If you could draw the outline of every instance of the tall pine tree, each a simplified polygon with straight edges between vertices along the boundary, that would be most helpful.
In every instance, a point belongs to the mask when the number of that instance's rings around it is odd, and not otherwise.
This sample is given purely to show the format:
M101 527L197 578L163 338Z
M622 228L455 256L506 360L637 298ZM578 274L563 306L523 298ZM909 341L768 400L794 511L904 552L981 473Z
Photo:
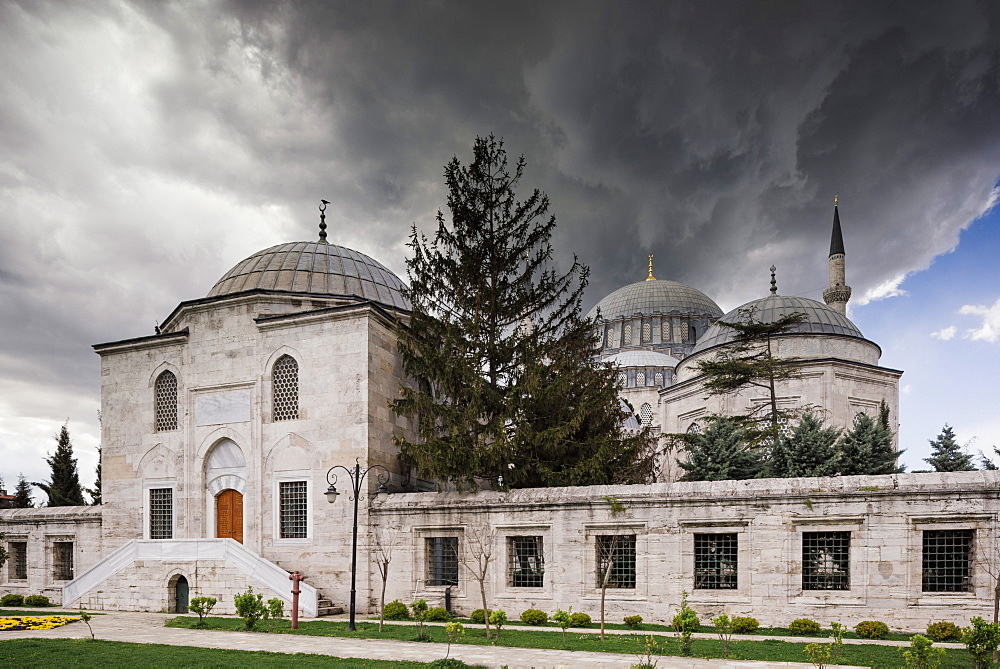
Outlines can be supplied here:
M675 442L680 441L686 453L686 458L678 463L685 473L681 480L688 481L706 481L751 479L759 476L763 466L761 450L748 447L745 430L738 420L728 417L714 416L707 420L705 428L674 436Z
M924 459L938 472L969 471L976 469L971 455L964 452L962 448L956 441L952 426L945 424L940 434L933 440L929 440L932 450L931 456Z
M881 410L879 420L874 419L865 413L857 413L851 429L844 434L838 444L840 473L844 475L872 475L901 473L905 468L897 464L901 452L892 447L893 434L884 416L888 413Z
M91 496L91 505L98 505L102 504L101 482L102 470L101 460L102 448L100 445L97 450L98 452L98 460L95 470L96 478L94 488L89 488L85 491Z
M566 274L555 272L550 241L555 224L547 197L537 190L520 202L515 193L526 163L520 157L511 174L502 141L492 136L475 140L473 163L464 167L456 157L445 168L450 226L439 211L433 242L413 229L409 244L414 255L408 262L409 287L405 292L413 307L410 322L399 327L399 348L405 370L417 384L403 387L393 410L416 421L419 440L396 436L403 459L417 466L423 475L473 486L478 478L505 487L636 483L651 480L655 469L653 439L647 427L636 434L624 434L613 369L596 361L597 347L592 324L581 316L581 301L588 270L575 261Z
M51 469L51 481L47 483L33 482L48 495L48 506L81 506L86 504L80 483L77 468L77 460L73 456L73 450L67 425L65 423L56 437L57 445L55 453L45 458Z
M773 449L768 466L769 475L775 477L801 477L832 476L840 471L838 463L836 444L841 431L834 428L823 427L823 421L810 413L806 413L800 420L792 432L782 437L778 445Z
M13 508L34 508L34 503L31 492L31 485L26 479L22 472L19 476L17 485L14 493Z

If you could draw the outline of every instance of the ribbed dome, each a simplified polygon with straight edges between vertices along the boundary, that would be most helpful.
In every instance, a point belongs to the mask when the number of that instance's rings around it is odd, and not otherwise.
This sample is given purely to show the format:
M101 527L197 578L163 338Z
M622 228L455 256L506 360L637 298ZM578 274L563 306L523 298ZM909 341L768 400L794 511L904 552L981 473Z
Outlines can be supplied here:
M668 280L645 280L624 286L605 297L588 313L588 318L595 317L599 308L602 319L613 321L620 318L631 318L637 314L646 315L679 313L685 315L717 318L722 315L722 310L714 301L699 290L677 282Z
M653 351L645 350L629 350L609 355L602 359L602 362L610 362L620 368L639 367L661 367L674 368L678 364L679 360L669 355Z
M328 296L354 297L408 310L410 305L400 292L404 285L396 275L378 262L364 254L341 246L316 242L292 242L265 249L243 260L226 273L212 288L207 296L212 297L257 289Z
M805 333L842 335L863 338L862 333L850 320L831 308L817 301L801 297L772 295L764 298L752 301L725 314L720 320L726 322L746 322L751 309L754 318L761 322L773 322L794 313L802 313L806 315L805 320L789 328L789 333ZM719 345L733 341L736 335L735 330L717 323L711 326L694 349L694 353Z

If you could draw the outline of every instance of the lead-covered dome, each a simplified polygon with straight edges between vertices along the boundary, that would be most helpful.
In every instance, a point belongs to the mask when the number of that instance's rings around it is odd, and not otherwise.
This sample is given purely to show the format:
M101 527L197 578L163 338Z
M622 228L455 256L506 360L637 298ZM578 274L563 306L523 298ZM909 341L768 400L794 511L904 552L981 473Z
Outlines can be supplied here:
M396 275L380 263L365 254L337 245L319 242L292 242L265 249L243 260L226 273L212 288L207 297L219 296L254 290L264 290L338 297L351 297L409 310L410 305L400 292L404 285Z
M794 313L805 313L805 319L789 328L788 333L840 335L864 339L862 333L848 318L826 305L814 300L802 297L771 295L770 296L752 301L725 314L720 320L724 322L747 322L751 313L755 320L762 322L773 322ZM710 327L695 347L694 353L716 346L732 342L737 334L732 328L716 323Z
M611 293L601 300L588 314L588 318L595 318L599 309L601 320L612 321L623 318L631 318L638 314L645 316L657 314L662 315L677 313L685 315L718 318L723 312L713 300L699 290L675 281L665 280L645 280L627 285Z

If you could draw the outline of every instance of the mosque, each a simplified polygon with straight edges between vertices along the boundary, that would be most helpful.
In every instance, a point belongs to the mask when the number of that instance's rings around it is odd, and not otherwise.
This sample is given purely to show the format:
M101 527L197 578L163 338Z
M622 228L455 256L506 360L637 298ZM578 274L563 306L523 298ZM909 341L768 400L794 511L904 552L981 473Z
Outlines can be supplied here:
M386 600L423 598L463 614L480 607L480 584L470 565L487 553L493 567L481 577L492 607L504 608L513 620L525 608L567 609L597 614L598 601L606 601L609 620L638 613L648 620L670 620L685 590L699 615L752 615L765 624L786 625L794 618L880 619L897 628L920 629L933 619L963 623L991 608L1000 504L997 472L677 483L676 453L665 453L661 480L651 484L443 493L398 462L393 433L413 434L411 425L388 408L406 379L396 347L395 326L410 314L400 279L375 259L328 242L322 216L319 241L280 244L253 254L226 272L204 297L181 302L152 335L100 344L103 506L0 510L0 524L11 557L0 573L0 592L47 595L66 606L124 610L184 611L190 596L217 596L219 612L232 612L234 595L248 588L290 601L290 572L305 575L299 606L307 617L346 607L351 589L353 501L332 502L329 485L350 493L349 475L328 476L334 466L374 468L359 487L357 586L359 612L375 611L382 582L369 557L378 546L392 557ZM846 317L845 249L836 203L824 302L778 294L773 278L770 294L725 314L709 296L682 283L654 278L651 257L647 278L610 293L592 310L601 357L617 366L622 393L642 422L663 433L687 432L712 413L739 414L763 400L754 393L707 396L696 363L732 342L732 330L718 324L752 312L762 321L802 312L807 318L776 341L778 355L797 357L801 372L779 388L783 406L817 407L829 425L848 427L856 414L886 403L897 420L899 371L879 366L880 350Z

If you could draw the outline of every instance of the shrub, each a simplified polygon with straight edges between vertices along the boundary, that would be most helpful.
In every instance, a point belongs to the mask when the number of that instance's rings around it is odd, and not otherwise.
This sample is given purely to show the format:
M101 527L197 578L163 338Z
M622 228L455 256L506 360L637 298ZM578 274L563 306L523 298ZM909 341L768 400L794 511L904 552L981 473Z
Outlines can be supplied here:
M204 617L209 614L212 609L217 603L217 599L213 597L196 597L191 599L188 606L189 610L199 615L199 626L203 627L205 626Z
M495 626L496 640L499 641L502 628L507 622L507 617L505 611L501 609L491 611L489 619L490 623Z
M559 609L553 614L552 618L560 627L562 631L563 647L566 648L566 630L571 624L572 619L571 615L572 611L572 607L569 607L569 611L566 611Z
M916 634L911 637L910 642L910 649L903 652L904 660L907 668L924 669L933 669L940 666L942 658L945 652L944 649L937 648L933 648L933 641L922 635Z
M789 626L789 630L792 634L799 635L815 635L819 633L821 629L819 623L813 620L804 618L794 620Z
M590 626L592 622L591 618L588 614L580 612L570 614L570 627L586 627Z
M24 598L21 594L9 593L0 598L0 605L7 606L20 606L24 604Z
M24 598L24 606L42 607L49 606L50 602L49 598L47 596L39 595L31 595Z
M430 662L427 666L432 669L459 669L471 666L456 658L442 658Z
M961 628L955 624L950 622L943 621L931 623L927 628L927 632L926 636L935 641L945 641L955 639L961 639L962 633Z
M962 640L978 669L989 667L992 655L997 649L1000 644L1000 625L988 623L981 617L977 616L971 619L972 626L963 630Z
M418 622L418 632L417 641L429 641L429 638L425 632L423 623L427 620L428 606L425 599L418 599L410 604L413 616Z
M643 620L640 615L636 615L632 616L625 616L624 621L625 625L632 629L637 630L641 628L641 624Z
M475 610L471 613L469 617L471 622L477 624L485 624L485 613L484 609L480 608Z
M681 607L677 615L675 615L672 621L675 630L679 632L679 640L680 652L682 656L688 657L692 655L692 634L700 628L700 621L695 611L688 605L687 598L687 591L682 591Z
M266 610L261 593L254 593L252 586L248 586L248 589L244 592L235 596L234 601L238 615L244 620L246 630L253 630L258 622L265 614Z
M426 614L426 620L430 621L447 622L451 620L451 614L443 607L430 607Z
M384 605L384 617L389 620L401 620L409 617L409 609L407 605L398 600L395 600Z
M862 621L855 626L855 633L859 636L872 639L883 639L889 634L889 628L885 623L878 621Z
M538 609L527 609L521 613L520 620L526 624L531 625L542 625L548 621L548 614Z
M733 632L737 634L746 634L754 632L759 628L759 622L756 618L750 617L733 617L732 622Z

